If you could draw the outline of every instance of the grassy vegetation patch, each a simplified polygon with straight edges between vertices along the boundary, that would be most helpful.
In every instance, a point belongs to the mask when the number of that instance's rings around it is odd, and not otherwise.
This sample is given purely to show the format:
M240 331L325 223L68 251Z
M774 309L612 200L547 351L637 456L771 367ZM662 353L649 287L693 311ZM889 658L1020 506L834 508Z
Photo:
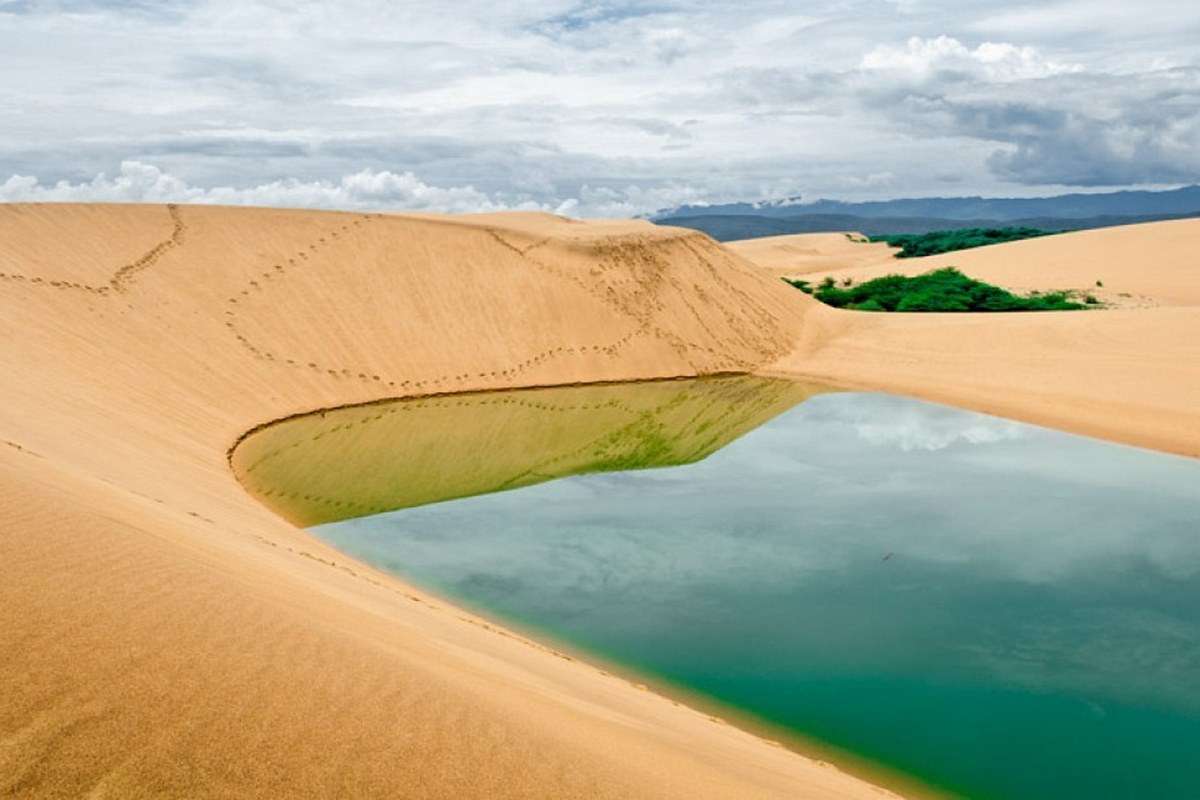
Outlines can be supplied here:
M1019 296L999 287L970 278L955 268L949 267L913 277L898 275L883 276L855 286L845 281L841 287L829 276L815 288L807 281L792 278L785 281L831 306L863 311L916 312L982 312L1078 310L1097 305L1093 297L1086 303L1076 302L1070 293L1060 291Z
M1027 227L1005 227L1003 228L975 228L955 230L937 231L920 234L895 234L879 235L870 237L870 242L885 242L892 246L901 248L896 258L906 258L926 256L1012 241L1049 235L1061 232Z

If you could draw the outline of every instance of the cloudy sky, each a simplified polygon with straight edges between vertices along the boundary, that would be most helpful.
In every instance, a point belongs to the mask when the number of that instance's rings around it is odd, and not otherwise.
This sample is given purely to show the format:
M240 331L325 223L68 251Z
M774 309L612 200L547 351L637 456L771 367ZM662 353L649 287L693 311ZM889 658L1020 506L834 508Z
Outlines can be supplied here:
M357 0L0 0L0 200L156 200L464 211L527 206L583 216L628 216L678 204L800 196L849 199L958 194L1038 195L1139 185L1166 187L1200 180L1200 6L1178 0L859 0L684 2L678 0L393 2Z

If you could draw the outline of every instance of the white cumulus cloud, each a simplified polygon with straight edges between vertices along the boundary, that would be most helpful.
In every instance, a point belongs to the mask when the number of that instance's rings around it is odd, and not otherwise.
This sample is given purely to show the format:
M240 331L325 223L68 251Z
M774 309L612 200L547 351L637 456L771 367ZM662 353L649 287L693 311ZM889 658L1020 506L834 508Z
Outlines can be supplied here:
M863 56L860 67L868 71L883 71L904 77L924 79L943 71L956 71L999 82L1033 79L1083 71L1082 65L1062 62L1045 57L1036 48L1004 42L983 42L972 49L954 37L942 35L935 38L910 37L903 46L879 45Z
M366 170L343 176L339 181L315 181L281 180L240 188L221 186L206 188L193 186L151 164L128 160L121 163L119 172L111 178L101 173L89 181L72 183L66 180L44 185L34 176L13 175L0 186L0 202L163 202L352 209L361 208L450 212L480 212L514 210L570 211L578 205L577 201L560 203L558 208L529 200L509 203L497 200L469 185L446 187L431 186L410 172L400 173Z

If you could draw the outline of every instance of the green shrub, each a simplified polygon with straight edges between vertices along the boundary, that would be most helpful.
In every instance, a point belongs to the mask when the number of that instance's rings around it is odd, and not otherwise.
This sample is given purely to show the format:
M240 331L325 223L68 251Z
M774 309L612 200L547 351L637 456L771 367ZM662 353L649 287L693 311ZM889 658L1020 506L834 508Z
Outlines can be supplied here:
M1007 227L1005 228L977 228L931 232L920 234L889 234L869 237L871 242L885 242L892 246L902 248L896 257L901 258L919 257L1012 241L1049 235L1060 232L1026 227Z
M791 284L808 292L822 302L835 307L866 311L918 312L986 312L1076 310L1097 304L1087 300L1087 305L1072 300L1066 292L1034 293L1028 296L1015 295L1002 288L972 279L950 266L913 277L888 275L850 287L840 288L831 277L826 277L814 291L807 281L787 280Z

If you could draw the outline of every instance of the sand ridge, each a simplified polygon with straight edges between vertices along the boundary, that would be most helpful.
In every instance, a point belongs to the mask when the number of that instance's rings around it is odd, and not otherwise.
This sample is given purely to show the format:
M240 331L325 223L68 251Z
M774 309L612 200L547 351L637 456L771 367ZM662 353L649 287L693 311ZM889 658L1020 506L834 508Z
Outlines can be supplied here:
M0 793L22 796L753 797L884 797L889 793L549 649L537 647L334 551L280 519L246 494L229 469L227 451L245 431L265 422L305 411L390 397L516 386L749 371L786 356L810 306L701 235L637 223L584 224L538 215L447 220L398 215L162 206L0 206L0 367L7 376L0 416L0 556L9 573L0 591L5 617L0 643L5 692L0 705Z
M820 275L833 271L854 268L862 269L879 264L891 263L897 250L884 243L872 243L862 234L855 232L831 232L826 233L791 234L728 242L724 246L742 257L780 277L807 276L814 273Z

